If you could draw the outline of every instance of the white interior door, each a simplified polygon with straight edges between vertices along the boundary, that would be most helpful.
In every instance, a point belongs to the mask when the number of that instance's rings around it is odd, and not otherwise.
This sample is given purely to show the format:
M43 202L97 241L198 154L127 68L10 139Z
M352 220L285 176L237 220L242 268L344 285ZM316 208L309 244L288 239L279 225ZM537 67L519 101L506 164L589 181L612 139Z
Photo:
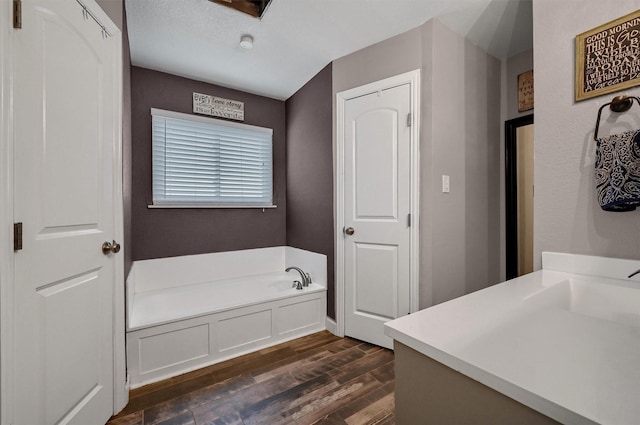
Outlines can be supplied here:
M14 30L13 59L14 93L14 219L23 223L23 249L15 252L14 356L13 425L53 424L103 424L113 414L114 344L114 293L116 261L123 261L113 253L103 254L101 244L115 238L120 211L116 211L114 173L119 143L119 73L120 34L105 38L100 27L76 0L22 0L22 29ZM93 0L82 2L99 14Z
M411 134L408 118L411 108L409 83L347 100L344 107L344 246L345 334L366 341L392 349L392 340L383 334L383 323L410 312L410 227L409 218L411 203Z

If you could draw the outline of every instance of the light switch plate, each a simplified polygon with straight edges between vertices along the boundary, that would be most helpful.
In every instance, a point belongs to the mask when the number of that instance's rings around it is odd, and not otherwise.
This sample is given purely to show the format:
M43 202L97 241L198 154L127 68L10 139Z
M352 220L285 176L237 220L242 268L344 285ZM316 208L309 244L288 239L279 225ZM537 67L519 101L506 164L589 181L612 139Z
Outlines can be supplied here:
M442 175L442 192L445 193L450 193L450 176L448 175Z

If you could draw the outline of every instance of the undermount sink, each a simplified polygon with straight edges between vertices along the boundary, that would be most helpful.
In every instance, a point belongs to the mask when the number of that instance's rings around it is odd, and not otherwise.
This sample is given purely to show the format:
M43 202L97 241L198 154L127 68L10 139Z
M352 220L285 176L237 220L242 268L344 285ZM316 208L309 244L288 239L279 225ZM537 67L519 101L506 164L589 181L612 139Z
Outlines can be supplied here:
M603 283L590 282L577 279L570 279L570 301L569 310L574 313L581 314L600 319L607 320L630 326L640 327L640 283L634 282L635 287L624 286L614 281Z
M526 306L538 310L542 305L555 307L574 313L597 319L605 320L628 326L640 327L640 282L631 281L627 282L615 279L586 277L575 277L559 282L528 297L524 301Z

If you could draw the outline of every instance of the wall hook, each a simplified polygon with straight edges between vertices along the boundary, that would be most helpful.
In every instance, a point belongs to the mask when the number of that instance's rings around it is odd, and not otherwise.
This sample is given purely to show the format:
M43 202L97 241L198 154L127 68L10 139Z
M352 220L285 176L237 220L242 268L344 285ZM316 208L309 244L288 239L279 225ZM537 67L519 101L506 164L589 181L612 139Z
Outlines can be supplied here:
M620 95L613 98L610 104L610 109L615 112L619 113L628 111L631 107L633 103L633 98L626 95Z

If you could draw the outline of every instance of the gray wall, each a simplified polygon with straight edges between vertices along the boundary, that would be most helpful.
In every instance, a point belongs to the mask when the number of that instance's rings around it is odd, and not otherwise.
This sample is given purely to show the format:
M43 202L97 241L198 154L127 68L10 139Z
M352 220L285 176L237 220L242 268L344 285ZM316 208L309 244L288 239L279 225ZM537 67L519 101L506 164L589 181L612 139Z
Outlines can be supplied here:
M518 75L533 69L534 68L533 59L533 49L525 51L510 58L506 61L506 68L507 78L506 82L507 90L507 110L506 119L508 120L535 113L533 109L525 112L518 112ZM535 87L535 73L534 75L534 89ZM535 106L535 99L534 101L534 108Z
M498 283L500 275L500 158L501 63L437 21L430 21L422 26L335 61L333 67L333 95L339 92L408 71L420 68L422 73L421 120L421 239L420 309ZM441 174L451 175L451 194L441 194Z
M331 95L332 73L332 66L330 63L290 98L286 102L287 140L287 200L286 237L287 245L327 255L328 298L327 313L330 317L335 318L334 267L333 173L332 118L332 99Z
M619 213L605 212L600 209L595 195L594 172L595 144L593 136L598 106L610 101L613 94L574 103L574 39L576 35L636 10L640 9L640 0L619 1L615 0L590 1L587 8L584 0L537 0L533 2L534 22L535 97L536 109L535 146L535 195L534 208L536 269L541 267L540 255L544 250L636 259L640 259L640 211ZM630 112L611 117L608 111L604 112L600 132L604 134L623 130L640 128L640 110L636 104ZM639 88L624 91L635 96L640 95Z
M110 18L117 26L122 32L124 24L124 0L95 0L101 8Z
M334 99L336 93L406 72L421 68L421 55L422 33L419 27L338 59L333 62L333 87Z
M431 119L423 130L422 160L429 157L427 168L423 163L421 181L423 190L422 209L425 213L422 219L422 255L432 257L422 264L421 293L421 308L442 302L500 282L500 133L501 63L435 19L426 24L425 32L431 30L431 37L426 38L432 52L430 72L425 72L423 101L431 104ZM450 175L451 193L441 193L442 174Z
M133 260L284 245L286 241L286 221L285 102L146 69L137 67L131 68L133 138L131 163L132 167L131 184ZM274 187L275 209L228 209L147 209L152 200L151 161L151 120L150 111L151 107L186 113L192 113L192 92L198 92L241 101L245 103L245 123L273 129Z
M126 14L126 10L123 8L123 100L124 104L123 109L123 138L122 142L123 174L123 214L124 236L123 246L124 256L124 265L125 279L131 268L133 260L132 253L132 229L131 225L132 205L132 171L131 154L132 144L131 95L131 69L130 52Z

